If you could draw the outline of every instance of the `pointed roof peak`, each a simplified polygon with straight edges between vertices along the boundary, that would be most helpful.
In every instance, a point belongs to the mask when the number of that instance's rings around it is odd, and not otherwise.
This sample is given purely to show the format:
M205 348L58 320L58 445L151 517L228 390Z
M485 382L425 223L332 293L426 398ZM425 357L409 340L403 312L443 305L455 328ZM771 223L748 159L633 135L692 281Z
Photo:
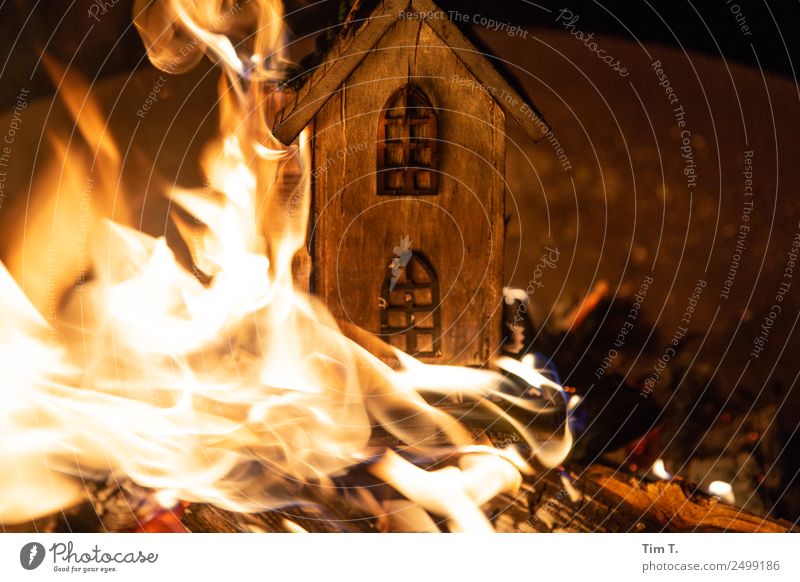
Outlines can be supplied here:
M535 142L550 132L549 126L530 100L513 80L501 74L485 51L480 51L432 0L366 0L356 2L344 22L341 32L318 66L307 75L301 87L280 113L273 129L274 136L285 144L291 143L313 119L319 111L393 26L401 19L407 19L413 14L414 19L425 22L454 53L481 85L495 100L507 116L517 121Z

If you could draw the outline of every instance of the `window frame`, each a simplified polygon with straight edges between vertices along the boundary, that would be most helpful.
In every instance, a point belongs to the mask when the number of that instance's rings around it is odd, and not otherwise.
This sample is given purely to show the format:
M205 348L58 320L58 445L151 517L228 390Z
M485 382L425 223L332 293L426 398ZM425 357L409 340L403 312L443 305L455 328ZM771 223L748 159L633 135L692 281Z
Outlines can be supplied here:
M438 194L439 182L438 116L426 95L420 90L412 85L405 85L393 93L385 103L379 119L377 141L377 194L393 196L421 196ZM387 161L390 145L400 142L403 147L403 165L390 165ZM430 149L431 162L428 166L410 164L414 150ZM403 172L403 188L390 188L388 184L389 178L396 172ZM428 124L428 135L424 137L413 137L411 127L423 124ZM426 172L430 179L430 186L422 189L417 187L417 176ZM400 126L402 135L398 137L387 138L387 128L390 124ZM395 103L402 98L403 117L389 117L389 112L396 108Z

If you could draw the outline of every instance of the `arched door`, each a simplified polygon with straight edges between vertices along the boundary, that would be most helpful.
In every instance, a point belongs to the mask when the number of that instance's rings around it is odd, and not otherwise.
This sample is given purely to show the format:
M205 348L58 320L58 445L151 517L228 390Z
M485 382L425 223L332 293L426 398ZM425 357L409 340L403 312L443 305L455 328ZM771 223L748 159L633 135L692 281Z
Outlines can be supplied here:
M435 271L430 263L418 252L407 251L408 255L395 257L390 264L381 292L381 337L390 344L416 357L438 357L442 356L441 343L441 314L439 308L439 282Z

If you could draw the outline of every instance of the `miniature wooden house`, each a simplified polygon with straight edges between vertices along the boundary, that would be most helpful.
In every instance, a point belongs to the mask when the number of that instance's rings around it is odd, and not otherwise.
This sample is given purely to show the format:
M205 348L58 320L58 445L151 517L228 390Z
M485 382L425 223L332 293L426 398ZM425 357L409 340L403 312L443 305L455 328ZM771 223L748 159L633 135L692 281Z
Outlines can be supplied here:
M318 68L313 70L277 120L273 132L283 143L291 143L307 125L311 127L313 198L309 239L312 262L311 287L339 320L352 322L425 361L446 364L482 365L495 355L500 342L502 312L506 118L511 116L536 141L549 130L534 108L431 0L388 0L372 3L367 14L352 16Z

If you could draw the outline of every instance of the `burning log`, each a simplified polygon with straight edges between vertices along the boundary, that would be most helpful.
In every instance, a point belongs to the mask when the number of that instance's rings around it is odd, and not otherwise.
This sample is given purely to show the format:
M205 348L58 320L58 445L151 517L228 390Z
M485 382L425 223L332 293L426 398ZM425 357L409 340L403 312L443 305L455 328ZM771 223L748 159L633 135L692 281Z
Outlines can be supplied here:
M33 521L16 525L2 524L3 531L19 533L29 532L46 533L64 533L69 532L86 533L150 531L157 532L176 531L173 522L174 511L166 509L159 504L155 491L139 487L128 479L111 476L101 481L84 480L85 500L62 511L48 515Z
M774 533L796 531L796 527L790 522L759 516L723 502L698 490L692 485L679 479L651 482L602 466L590 466L576 478L562 471L550 471L524 486L524 493L517 497L505 496L496 500L495 506L505 509L495 515L494 524L499 531L536 532L596 532L600 533L621 532L705 532Z
M355 512L352 508L336 503L325 505L309 503L284 509L254 514L240 514L219 509L209 505L199 504L190 505L183 514L181 521L188 531L195 533L298 533L302 532L315 533L369 533L378 531L369 517Z
M774 533L797 531L795 526L787 521L759 516L723 502L698 490L683 480L648 481L596 464L582 471L578 477L560 469L540 474L526 481L516 494L501 494L484 508L498 532L568 532L572 533L655 532L706 532ZM319 495L307 490L292 506L261 513L238 513L224 510L205 504L191 504L181 513L175 513L170 532L182 527L192 533L212 533L258 532L365 533L382 531L382 516L371 515L347 497ZM130 531L148 529L139 512L128 506L130 495L117 488L99 487L90 501L63 512L27 524L4 528L10 532Z
M706 532L774 533L795 531L794 525L784 520L774 520L744 511L697 490L690 484L680 480L648 482L627 474L621 474L603 466L591 466L574 480L563 471L550 471L526 482L518 493L500 495L486 508L497 531L509 533L560 532L578 533L653 532ZM335 506L309 505L288 510L249 515L235 514L204 505L193 505L185 512L182 522L189 531L200 533L221 531L226 532L258 531L267 532L303 531L316 532L375 532L377 517L371 519L340 503Z

